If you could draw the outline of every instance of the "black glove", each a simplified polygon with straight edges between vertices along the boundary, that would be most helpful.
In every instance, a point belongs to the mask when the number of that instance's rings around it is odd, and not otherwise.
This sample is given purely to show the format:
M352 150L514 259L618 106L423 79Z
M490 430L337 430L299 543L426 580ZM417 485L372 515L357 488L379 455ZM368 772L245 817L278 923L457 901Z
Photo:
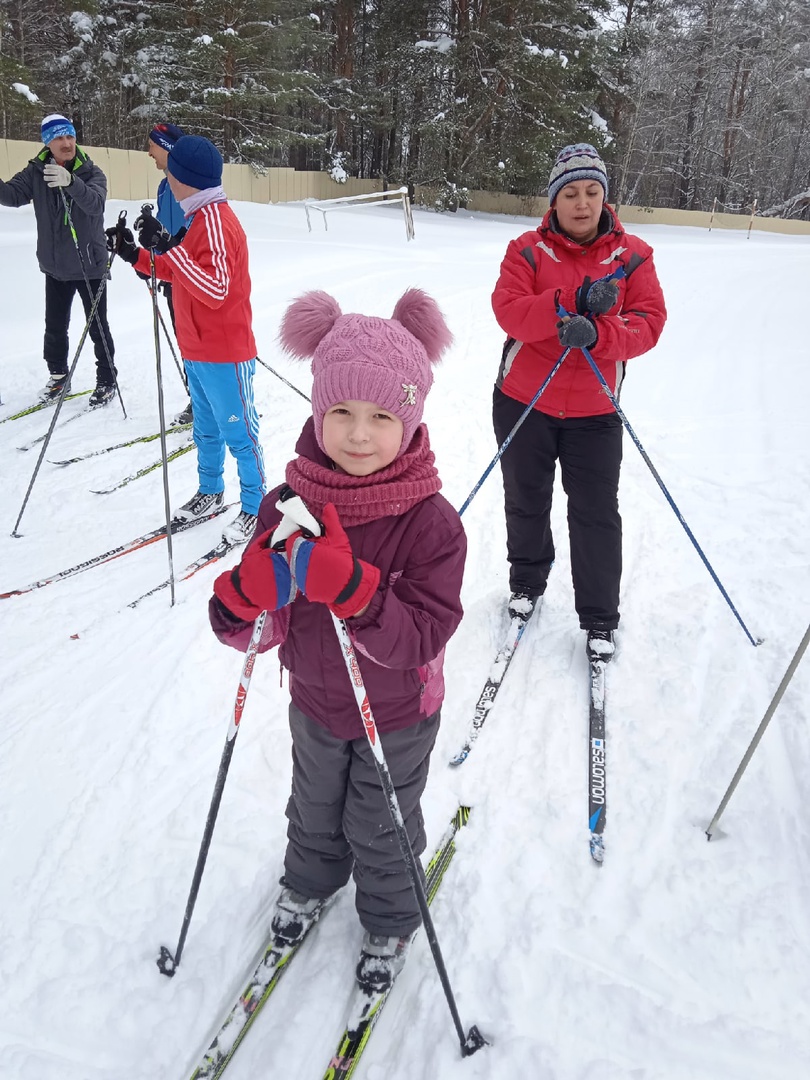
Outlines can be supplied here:
M137 261L139 249L135 243L133 234L130 229L118 226L105 230L108 250L117 254L122 259L132 265Z
M593 322L581 314L563 319L557 323L558 337L561 345L565 347L588 348L592 347L597 341L597 331Z
M165 253L172 245L172 236L160 223L155 217L145 215L138 218L135 223L135 227L138 231L138 239L142 247L154 250L159 253Z

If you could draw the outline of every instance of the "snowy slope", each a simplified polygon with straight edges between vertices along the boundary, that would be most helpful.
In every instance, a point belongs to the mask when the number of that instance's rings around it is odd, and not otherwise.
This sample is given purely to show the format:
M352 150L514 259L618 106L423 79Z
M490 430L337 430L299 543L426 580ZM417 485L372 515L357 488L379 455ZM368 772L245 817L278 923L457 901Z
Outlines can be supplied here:
M471 545L464 592L466 617L448 650L445 717L424 804L432 847L460 800L475 807L433 912L465 1026L477 1023L493 1046L463 1062L424 937L415 949L358 1072L364 1080L516 1080L804 1080L809 1068L810 841L806 815L810 660L804 660L711 844L703 833L806 628L810 609L809 375L804 319L810 252L807 239L649 227L637 230L653 245L671 317L657 349L631 364L621 400L628 418L747 625L765 644L752 648L628 437L621 490L625 537L622 628L608 679L608 815L605 865L598 870L587 855L586 664L572 599L562 491L555 502L557 559L540 620L530 626L484 733L462 769L449 769L502 630L507 577L499 474L489 477L464 517ZM157 973L158 946L176 943L237 684L241 658L215 641L205 617L213 569L179 585L174 609L165 590L133 611L125 605L167 575L166 547L161 544L30 595L0 601L3 722L0 732L0 1075L11 1080L184 1080L261 945L282 864L290 764L285 702L274 654L257 665L186 950L173 981ZM341 212L308 234L302 207L236 204L250 239L256 333L262 358L306 392L309 368L283 358L274 340L284 305L305 288L327 288L345 309L388 316L405 287L416 284L437 296L457 339L439 373L425 412L447 496L458 507L495 453L488 408L502 339L488 301L506 243L529 223L491 216L416 214L416 242L406 245L401 216L382 206ZM157 442L61 469L44 463L16 539L9 537L37 459L14 448L47 429L49 415L2 424L2 591L27 584L161 524L164 499L159 471L107 497L90 493L157 458ZM228 1069L228 1077L321 1077L335 1046L361 936L349 887L317 930ZM156 429L155 359L148 293L127 267L116 267L109 293L126 420L116 404L55 432L48 458L62 458ZM0 209L4 334L0 418L30 403L46 378L40 351L44 285L35 263L33 213ZM279 478L306 415L306 402L261 367L255 381L268 471ZM214 542L220 522L174 538L177 570ZM169 469L173 506L197 488L193 453ZM164 384L170 416L186 401L170 355L163 349ZM75 388L94 385L90 351L80 359ZM235 470L228 459L228 496L238 498Z

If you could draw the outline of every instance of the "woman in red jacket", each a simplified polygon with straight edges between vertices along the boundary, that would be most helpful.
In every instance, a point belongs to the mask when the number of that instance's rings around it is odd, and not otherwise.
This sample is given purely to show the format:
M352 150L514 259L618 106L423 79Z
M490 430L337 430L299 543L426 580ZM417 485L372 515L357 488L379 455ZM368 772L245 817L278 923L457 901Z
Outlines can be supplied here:
M626 232L607 202L608 184L605 165L589 143L564 147L557 157L549 182L550 208L539 227L510 242L492 298L494 314L507 336L494 392L493 421L498 444L502 443L555 365L564 349L572 349L501 457L505 494L508 560L510 564L511 610L526 612L544 591L554 555L550 516L556 461L560 461L563 486L568 498L568 521L575 603L581 627L588 632L587 653L608 660L613 654L613 633L619 622L619 591L622 559L618 488L622 449L622 422L580 348L587 347L612 392L618 397L627 361L655 346L667 316L650 246Z

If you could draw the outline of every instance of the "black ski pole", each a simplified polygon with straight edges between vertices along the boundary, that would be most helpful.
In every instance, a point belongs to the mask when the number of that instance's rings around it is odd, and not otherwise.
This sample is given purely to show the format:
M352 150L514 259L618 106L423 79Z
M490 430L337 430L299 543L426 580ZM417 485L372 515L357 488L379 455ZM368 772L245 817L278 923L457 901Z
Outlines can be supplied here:
M17 531L21 521L56 424L83 347L88 334L91 323L106 283L106 274L94 298L90 313L82 333L73 359L63 386L49 427L43 442L42 447L11 535L19 538L21 534ZM108 259L108 270L114 258L113 252Z
M310 403L310 398L273 368L259 357L257 357L258 362L305 400Z
M469 1056L488 1044L475 1025L465 1034L430 912L424 885L410 841L357 660L354 647L344 620L332 614L332 619L377 771L410 880L421 914L427 937L460 1044L462 1056ZM321 525L307 509L299 496L284 501L282 496L284 514L309 534L316 536L321 534Z
M91 307L91 317L95 318L102 341L105 354L122 410L125 419L127 414L122 398L112 357L110 353L109 344L101 321L97 313L98 302ZM66 196L63 188L59 188L60 193L74 244L80 263L83 278L88 297L92 296L89 280L77 235L73 222L69 201ZM111 260L108 260L107 270L102 279L98 292L98 298L99 302L108 277ZM126 211L124 210L119 214L118 223L118 228L123 230L126 220ZM88 327L91 322L88 318Z
M247 648L224 747L222 754L199 853L177 946L173 955L166 946L161 946L160 954L156 962L161 973L169 977L174 975L179 965L199 889L232 755L242 716L267 612L262 612L255 621L250 641Z
M169 483L167 453L165 416L163 395L161 355L156 287L156 276L154 251L150 251L150 270L153 313L154 343L155 347L160 439L162 463L165 517L170 589L170 607L175 605L175 583L174 574Z
M798 666L810 642L810 625L809 625L800 644L795 653L747 750L706 831L707 839L711 840L714 829L718 822L749 763Z

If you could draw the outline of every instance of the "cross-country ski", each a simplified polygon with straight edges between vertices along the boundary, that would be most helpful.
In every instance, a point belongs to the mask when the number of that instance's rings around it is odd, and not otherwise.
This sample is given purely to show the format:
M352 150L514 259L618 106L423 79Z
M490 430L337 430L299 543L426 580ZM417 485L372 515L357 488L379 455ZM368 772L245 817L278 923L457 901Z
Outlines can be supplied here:
M9 416L0 419L0 424L33 415L56 404L54 399L49 401L40 401ZM93 391L90 389L74 392L66 395L66 400L71 400L88 395Z
M23 595L35 591L55 582L73 577L95 567L103 565L121 557L140 550L165 538L168 530L165 525L159 527L98 555L92 557L21 588L0 592L0 599ZM227 510L228 506L220 506L211 512L193 520L181 520L173 519L171 523L171 535L179 534L220 515Z
M160 439L160 432L140 436L109 446L90 451L65 460L50 460L51 465L66 466L110 453L119 449L125 449L143 443L153 442ZM178 432L184 432L190 430L192 424L175 424L166 429L166 435Z

